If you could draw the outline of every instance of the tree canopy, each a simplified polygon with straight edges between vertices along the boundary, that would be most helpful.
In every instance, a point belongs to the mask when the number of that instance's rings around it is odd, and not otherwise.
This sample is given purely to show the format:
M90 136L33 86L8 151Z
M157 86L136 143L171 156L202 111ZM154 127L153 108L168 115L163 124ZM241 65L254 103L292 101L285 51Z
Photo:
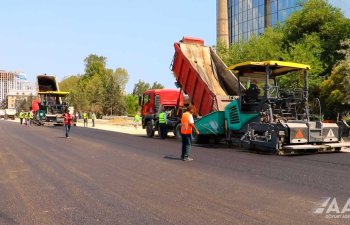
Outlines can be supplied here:
M165 87L156 81L152 84L140 80L135 85L133 94L125 94L125 87L129 79L129 74L127 70L123 68L117 68L114 70L106 67L107 57L92 54L84 59L85 69L85 73L83 74L69 76L62 80L59 85L61 91L69 91L68 102L73 106L77 112L94 112L99 115L133 115L139 110L138 101L138 95L142 95L147 89L160 89Z
M340 86L347 83L345 81L344 71L347 70L345 56L340 50L346 48L341 45L342 40L350 39L350 20L344 16L340 9L334 7L325 0L310 0L303 3L301 9L294 12L288 17L284 23L272 28L267 28L262 36L253 36L246 42L241 41L233 44L228 48L219 44L217 48L219 55L227 65L237 64L246 61L257 61L276 60L289 61L306 64L310 65L309 79L310 95L311 99L321 97L322 102L328 106L336 104L342 104L347 95L345 89ZM279 80L279 85L283 87L291 87L298 82L298 77L286 76ZM332 93L329 97L324 93ZM325 107L330 111L332 108ZM332 87L334 80L337 80Z
M60 89L63 91L69 91L70 93L68 99L71 105L75 107L76 111L82 112L85 111L89 111L105 115L111 114L116 115L121 115L125 113L125 106L124 91L129 76L127 71L122 68L112 69L106 68L106 58L102 56L93 55L93 54L84 59L85 65L85 74L69 76L60 83Z
M143 94L146 90L153 89L163 89L164 87L163 85L157 82L154 82L151 86L151 84L141 80L140 80L134 85L133 94L134 95L138 96L143 95Z
M323 50L320 59L323 65L324 69L320 75L324 75L329 74L332 68L337 61L343 59L342 55L337 53L337 50L340 49L340 41L350 37L350 20L345 17L339 8L333 6L324 0L310 0L305 2L301 10L295 11L285 22L283 29L285 36L285 46L288 48L295 43L302 42L305 36L317 34L321 46Z
M335 117L337 112L342 112L350 110L350 49L350 40L342 41L342 46L347 47L347 49L338 51L338 53L344 55L345 59L338 62L334 67L328 79L322 82L320 86L321 88L321 98L323 103L326 107L324 108L331 109L325 111L327 117Z

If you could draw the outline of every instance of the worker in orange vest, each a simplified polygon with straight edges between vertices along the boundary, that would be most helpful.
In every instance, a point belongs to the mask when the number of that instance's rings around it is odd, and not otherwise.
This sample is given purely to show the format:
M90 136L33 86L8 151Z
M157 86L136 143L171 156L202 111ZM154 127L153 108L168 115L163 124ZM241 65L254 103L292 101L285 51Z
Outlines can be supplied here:
M189 106L186 111L182 116L181 121L181 126L182 146L182 150L181 159L184 161L191 161L194 159L188 157L191 152L192 138L192 129L195 129L196 134L198 135L199 133L198 129L195 127L194 122L193 116L194 108L191 106Z

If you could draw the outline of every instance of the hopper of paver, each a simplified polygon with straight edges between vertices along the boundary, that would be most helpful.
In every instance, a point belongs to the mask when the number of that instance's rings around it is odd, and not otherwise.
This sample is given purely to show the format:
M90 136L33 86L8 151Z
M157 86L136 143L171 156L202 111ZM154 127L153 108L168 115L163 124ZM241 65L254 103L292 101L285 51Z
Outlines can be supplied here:
M181 41L174 44L175 49L175 53L172 66L172 70L177 82L185 93L189 96L192 105L196 106L199 115L204 116L214 111L224 111L224 108L234 99L238 96L238 81L231 71L226 70L227 66L223 62L218 56L213 48L205 46L203 40L194 38L184 37Z

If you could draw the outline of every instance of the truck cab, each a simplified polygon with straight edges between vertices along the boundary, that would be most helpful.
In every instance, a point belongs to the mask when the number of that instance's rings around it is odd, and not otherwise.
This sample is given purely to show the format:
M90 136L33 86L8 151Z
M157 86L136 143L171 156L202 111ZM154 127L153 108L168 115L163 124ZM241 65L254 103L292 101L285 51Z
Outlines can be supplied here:
M159 130L158 115L163 108L167 114L168 124L167 122L168 131L172 131L176 135L176 127L180 122L179 109L184 106L184 97L183 93L179 90L175 89L152 89L144 92L142 96L140 96L139 100L139 104L141 107L142 125L143 129L146 129L147 136L153 137L155 132Z

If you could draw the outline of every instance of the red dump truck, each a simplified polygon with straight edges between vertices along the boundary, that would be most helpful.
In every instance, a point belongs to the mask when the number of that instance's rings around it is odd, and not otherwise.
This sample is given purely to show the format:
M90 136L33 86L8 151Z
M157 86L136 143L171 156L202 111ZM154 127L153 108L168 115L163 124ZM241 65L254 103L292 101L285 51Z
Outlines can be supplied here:
M151 89L143 93L143 96L140 96L139 101L139 105L143 108L141 109L142 117L142 126L146 131L148 137L154 137L155 131L159 132L158 115L162 107L163 107L167 114L168 123L167 124L168 132L173 132L175 136L179 136L179 132L178 132L180 120L180 115L179 117L180 110L184 105L184 96L180 90L174 89Z
M230 103L235 96L238 96L238 88L239 82L232 72L227 70L227 67L217 54L213 48L205 46L203 39L184 37L181 41L174 44L175 52L172 65L172 70L179 85L184 93L188 95L192 105L196 107L199 115L204 116L214 111L223 111L226 105Z

